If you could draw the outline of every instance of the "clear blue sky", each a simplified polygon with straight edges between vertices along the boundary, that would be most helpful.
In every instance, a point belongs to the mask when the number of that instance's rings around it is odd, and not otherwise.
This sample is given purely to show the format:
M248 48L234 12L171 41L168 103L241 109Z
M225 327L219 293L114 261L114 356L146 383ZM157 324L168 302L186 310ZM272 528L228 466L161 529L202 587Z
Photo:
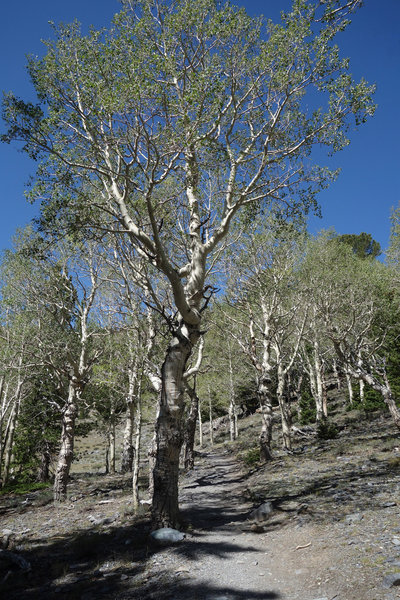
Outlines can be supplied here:
M369 81L377 84L376 100L378 108L374 117L357 131L351 132L351 145L335 156L331 164L343 168L340 177L328 190L321 193L319 198L323 214L323 220L311 218L310 231L315 232L323 228L333 227L340 233L352 233L369 232L386 249L389 240L391 207L398 206L400 199L400 108L400 0L365 0L365 6L354 15L352 24L338 40L343 56L351 57L351 71L356 78L363 76ZM35 99L25 69L27 54L42 54L43 48L40 40L52 36L48 20L69 22L76 18L86 27L92 24L97 28L108 24L120 7L118 0L24 0L8 2L1 9L0 89L10 91L25 99ZM34 174L35 167L26 156L17 151L16 147L0 144L1 207L0 234L0 250L10 245L11 238L17 227L24 226L36 213L38 207L28 205L23 194L28 177ZM290 8L291 0L235 0L253 14L262 14L276 21L281 10Z

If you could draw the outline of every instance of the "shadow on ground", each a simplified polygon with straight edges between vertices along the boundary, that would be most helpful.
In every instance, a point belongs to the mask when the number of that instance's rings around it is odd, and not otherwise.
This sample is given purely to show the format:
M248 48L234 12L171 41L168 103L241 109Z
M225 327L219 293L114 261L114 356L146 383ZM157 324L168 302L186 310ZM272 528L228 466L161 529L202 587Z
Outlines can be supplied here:
M160 566L155 572L147 567L160 550L149 543L150 522L144 520L132 526L115 528L104 532L89 529L73 533L60 539L43 537L35 540L30 539L33 548L17 553L32 565L28 573L11 573L0 587L0 596L12 600L49 600L55 598L61 600L138 599L197 599L215 600L279 598L274 592L267 591L262 594L246 593L233 589L219 589L202 584L201 589L189 578L188 573L170 572ZM203 556L227 558L236 553L253 552L254 548L230 543L211 543L202 541L202 533L189 537L184 543L171 550L195 564L196 559Z

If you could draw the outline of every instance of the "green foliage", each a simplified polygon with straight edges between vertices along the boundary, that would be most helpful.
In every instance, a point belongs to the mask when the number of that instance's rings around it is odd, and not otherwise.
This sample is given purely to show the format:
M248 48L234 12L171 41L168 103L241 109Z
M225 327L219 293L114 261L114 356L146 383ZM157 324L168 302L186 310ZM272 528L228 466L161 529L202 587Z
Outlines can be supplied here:
M307 380L305 379L302 383L300 394L299 405L299 409L300 415L299 422L302 426L310 423L314 423L316 419L316 408L315 401L311 393L309 385Z
M355 408L362 411L366 413L371 413L377 411L386 411L387 409L386 405L383 399L381 394L366 384L364 388L364 400L362 403L359 390L359 385L353 383L353 405L348 407L349 411L350 409Z
M22 405L15 436L15 441L12 466L15 472L14 480L26 483L37 478L43 454L48 454L50 458L56 453L59 443L61 415L56 405L52 401L60 402L58 387L45 370L37 373L33 379L30 388L30 392L25 399Z
M322 420L317 427L317 435L318 439L323 440L335 439L338 435L339 431L336 425L326 420Z
M259 406L259 399L257 395L257 390L256 385L253 379L246 381L242 381L235 389L235 393L236 401L237 405L241 408L244 414L252 414L256 411Z
M367 258L374 259L381 255L382 251L379 242L373 239L371 234L363 232L360 234L347 234L339 235L338 238L339 241L349 245L352 249L353 253L360 258Z
M7 484L2 488L0 490L0 496L10 494L22 495L39 490L44 490L49 488L50 484L48 483L25 481L17 479Z
M260 450L259 446L248 449L247 451L246 451L242 453L241 457L243 461L247 466L251 467L256 465L260 460Z

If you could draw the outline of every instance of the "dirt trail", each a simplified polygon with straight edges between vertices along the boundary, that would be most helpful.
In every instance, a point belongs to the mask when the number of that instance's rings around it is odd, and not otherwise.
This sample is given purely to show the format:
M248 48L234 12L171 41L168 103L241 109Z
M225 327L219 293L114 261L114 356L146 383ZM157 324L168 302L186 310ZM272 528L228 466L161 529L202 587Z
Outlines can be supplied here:
M120 476L77 478L71 485L69 504L62 507L40 502L40 495L31 494L8 507L2 506L0 529L6 549L31 564L30 571L20 572L15 565L2 565L0 553L0 595L11 600L371 600L399 600L400 587L384 588L384 578L400 569L400 521L399 517L400 479L397 444L394 448L392 438L382 447L383 430L374 434L382 451L372 453L363 444L358 451L352 438L351 453L333 456L329 445L315 445L299 450L299 455L277 458L267 466L258 466L251 474L243 472L231 453L221 446L199 456L195 469L182 478L180 495L182 514L188 525L185 541L173 546L158 549L149 543L150 524L147 513L132 520L130 482ZM247 519L251 510L270 497L274 496L274 511L267 521L255 527ZM259 500L249 501L259 493Z
M218 450L210 453L184 484L182 490L182 513L195 529L180 546L162 551L151 559L151 570L162 569L174 575L162 597L178 600L268 600L391 600L400 597L400 590L384 590L374 568L368 572L367 565L360 563L359 548L349 536L349 524L340 521L328 524L301 521L301 504L289 506L288 510L276 510L264 525L252 528L247 518L255 504L246 500L247 480L230 454ZM373 537L382 525L374 520L375 516L365 513L363 527Z

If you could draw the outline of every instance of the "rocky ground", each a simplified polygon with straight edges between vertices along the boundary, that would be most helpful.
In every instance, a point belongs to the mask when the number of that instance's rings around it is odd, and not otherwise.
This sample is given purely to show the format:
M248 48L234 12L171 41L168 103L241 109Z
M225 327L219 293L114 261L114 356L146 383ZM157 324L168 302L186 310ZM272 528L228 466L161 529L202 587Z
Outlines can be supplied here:
M388 419L380 418L372 421L348 420L336 440L318 441L314 435L299 439L292 454L277 451L271 464L246 466L237 459L254 437L253 419L242 423L239 445L222 443L199 453L196 468L182 478L181 490L182 510L186 524L185 539L175 546L157 547L149 541L149 522L144 506L141 515L134 517L130 502L129 478L119 476L92 476L76 475L71 485L69 501L62 507L52 505L50 492L37 492L21 497L0 497L0 533L3 549L0 553L0 579L5 599L40 600L54 598L62 600L140 599L209 600L396 600L400 596L400 565L400 443L398 435ZM251 511L266 502L271 502L272 512L259 522L248 519Z

